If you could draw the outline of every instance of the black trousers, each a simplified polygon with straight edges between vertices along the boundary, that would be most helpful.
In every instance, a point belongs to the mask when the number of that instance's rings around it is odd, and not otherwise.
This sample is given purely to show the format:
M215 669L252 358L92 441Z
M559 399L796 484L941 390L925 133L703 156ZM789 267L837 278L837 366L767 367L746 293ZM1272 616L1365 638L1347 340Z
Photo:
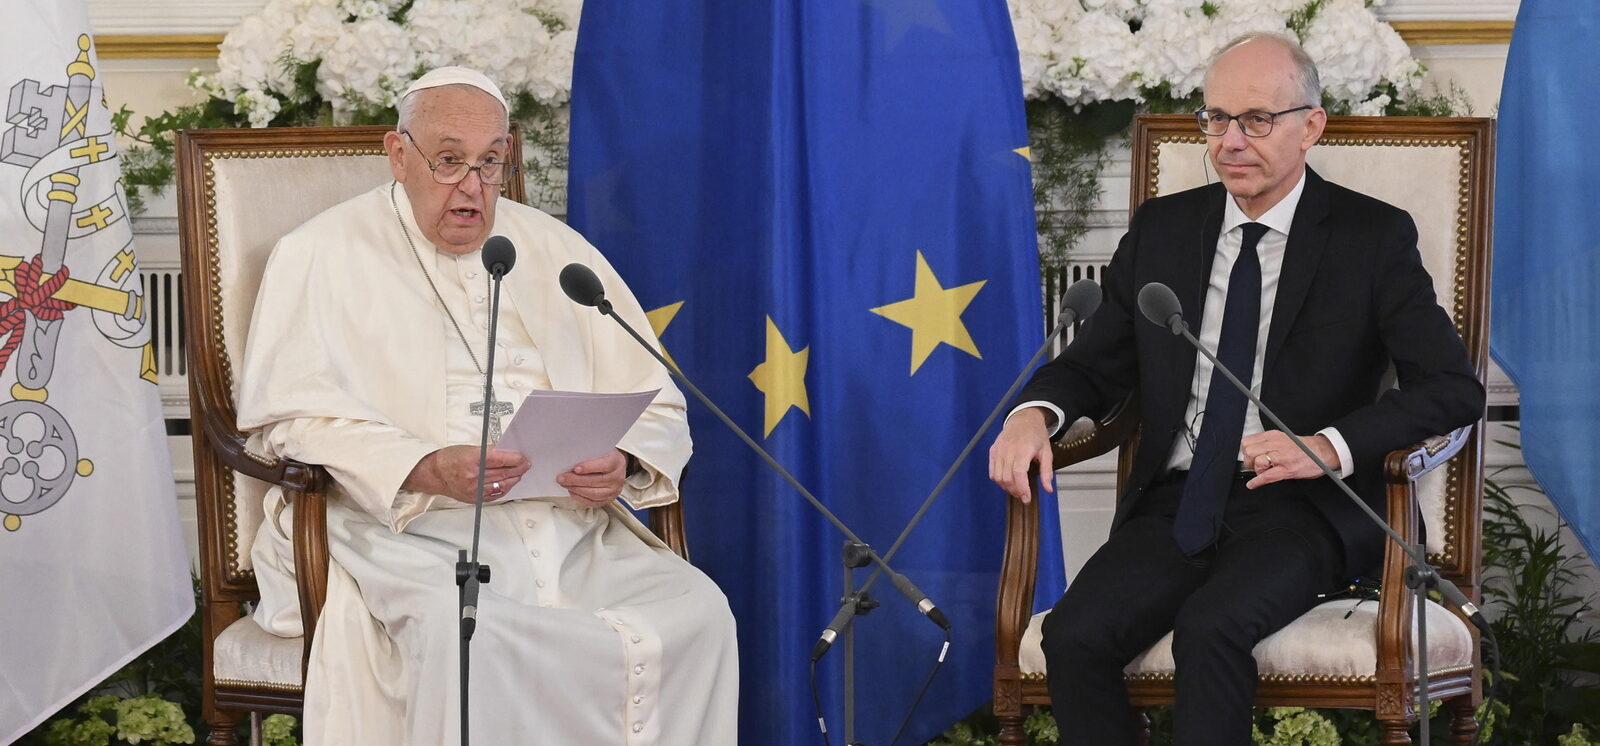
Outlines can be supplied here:
M1341 586L1342 548L1331 526L1305 499L1291 480L1247 491L1244 477L1235 480L1226 504L1223 530L1217 543L1192 557L1182 554L1172 537L1173 521L1185 472L1176 472L1148 487L1135 514L1114 530L1106 543L1093 555L1043 622L1043 649L1047 662L1050 692L1063 746L1133 746L1138 734L1122 673L1124 666L1172 630L1176 671L1174 742L1177 746L1248 746L1251 742L1251 708L1258 675L1251 648L1316 604L1318 595Z

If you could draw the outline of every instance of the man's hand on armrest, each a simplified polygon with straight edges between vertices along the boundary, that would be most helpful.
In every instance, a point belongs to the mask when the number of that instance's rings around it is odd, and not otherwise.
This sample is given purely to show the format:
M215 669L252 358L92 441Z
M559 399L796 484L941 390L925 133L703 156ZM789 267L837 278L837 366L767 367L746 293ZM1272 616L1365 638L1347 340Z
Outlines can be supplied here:
M479 450L476 446L456 445L445 447L428 454L415 465L402 485L403 489L429 494L443 495L464 503L474 503L476 496ZM485 482L485 498L492 499L505 495L520 479L532 465L518 452L491 448L487 455L487 468Z
M1053 455L1049 439L1051 428L1047 421L1052 416L1042 408L1031 407L1014 412L1006 421L989 454L989 477L1008 494L1027 503L1031 498L1028 475L1033 463L1039 463L1041 488L1052 493L1054 488Z

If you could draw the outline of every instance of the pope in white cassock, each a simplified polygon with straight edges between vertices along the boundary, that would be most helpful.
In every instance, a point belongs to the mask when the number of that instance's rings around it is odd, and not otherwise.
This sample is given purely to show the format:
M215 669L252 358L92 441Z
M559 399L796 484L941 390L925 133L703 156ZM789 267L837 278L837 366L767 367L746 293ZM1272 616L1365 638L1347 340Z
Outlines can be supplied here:
M659 365L609 320L564 298L556 278L565 264L578 261L596 269L617 309L637 328L649 329L638 303L599 253L566 225L530 207L499 198L496 185L511 177L506 99L486 76L461 68L442 68L417 79L402 98L398 128L384 139L395 181L319 214L281 240L270 257L255 310L241 382L239 421L259 450L326 466L336 482L328 507L330 566L326 601L314 639L306 687L305 742L313 746L360 744L428 746L459 743L456 551L470 544L479 432L490 289L478 250L490 234L506 235L519 250L515 270L505 278L493 382L497 397L516 406L531 389L661 393L611 454L578 464L557 479L567 494L492 504L483 513L482 558L494 571L481 596L471 678L473 743L719 745L736 743L737 655L733 620L725 598L708 578L668 550L616 501L640 508L673 502L691 448L683 398ZM275 635L299 635L301 628L289 541L292 508L274 491L253 553L262 599L254 618ZM489 499L510 491L530 465L518 452L489 451Z

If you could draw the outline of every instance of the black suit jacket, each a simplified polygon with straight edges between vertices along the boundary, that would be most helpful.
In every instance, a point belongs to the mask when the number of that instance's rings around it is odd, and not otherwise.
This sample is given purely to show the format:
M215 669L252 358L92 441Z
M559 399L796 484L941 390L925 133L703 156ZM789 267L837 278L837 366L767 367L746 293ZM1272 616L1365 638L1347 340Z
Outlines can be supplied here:
M1380 515L1385 515L1381 471L1386 453L1478 420L1486 398L1461 339L1435 298L1432 280L1422 265L1414 222L1405 211L1324 180L1307 167L1306 182L1291 227L1265 351L1260 396L1296 434L1307 435L1328 426L1336 427L1349 445L1355 465L1350 484ZM1135 296L1146 283L1163 282L1177 292L1189 327L1197 331L1227 195L1220 183L1146 201L1138 211L1102 279L1106 301L1062 354L1038 370L1017 401L1047 400L1061 407L1069 423L1081 416L1100 417L1137 387L1140 395L1141 442L1113 522L1114 529L1131 515L1148 485L1162 473L1182 427L1197 356L1190 343L1140 316ZM1381 560L1382 534L1333 484L1321 479L1279 483L1304 493L1328 519L1344 543L1346 571L1359 575ZM1400 388L1385 387L1391 363Z

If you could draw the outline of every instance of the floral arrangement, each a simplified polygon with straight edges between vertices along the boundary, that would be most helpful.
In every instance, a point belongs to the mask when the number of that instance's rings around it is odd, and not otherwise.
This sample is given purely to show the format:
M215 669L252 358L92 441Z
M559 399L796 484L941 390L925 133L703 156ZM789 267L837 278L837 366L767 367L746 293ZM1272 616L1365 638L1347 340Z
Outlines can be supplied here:
M526 102L554 108L568 101L581 0L272 0L261 11L245 19L226 36L220 51L216 75L191 79L191 85L234 106L253 128L274 124L288 109L316 98L328 104L333 123L377 118L397 105L399 94L420 71L455 63L478 69Z
M1118 100L1185 99L1199 92L1207 61L1228 41L1249 32L1270 32L1296 36L1318 66L1329 105L1339 113L1382 115L1391 102L1415 95L1425 71L1396 31L1373 14L1369 0L1008 0L1019 50L1025 96L1030 99L1054 97L1069 105Z

